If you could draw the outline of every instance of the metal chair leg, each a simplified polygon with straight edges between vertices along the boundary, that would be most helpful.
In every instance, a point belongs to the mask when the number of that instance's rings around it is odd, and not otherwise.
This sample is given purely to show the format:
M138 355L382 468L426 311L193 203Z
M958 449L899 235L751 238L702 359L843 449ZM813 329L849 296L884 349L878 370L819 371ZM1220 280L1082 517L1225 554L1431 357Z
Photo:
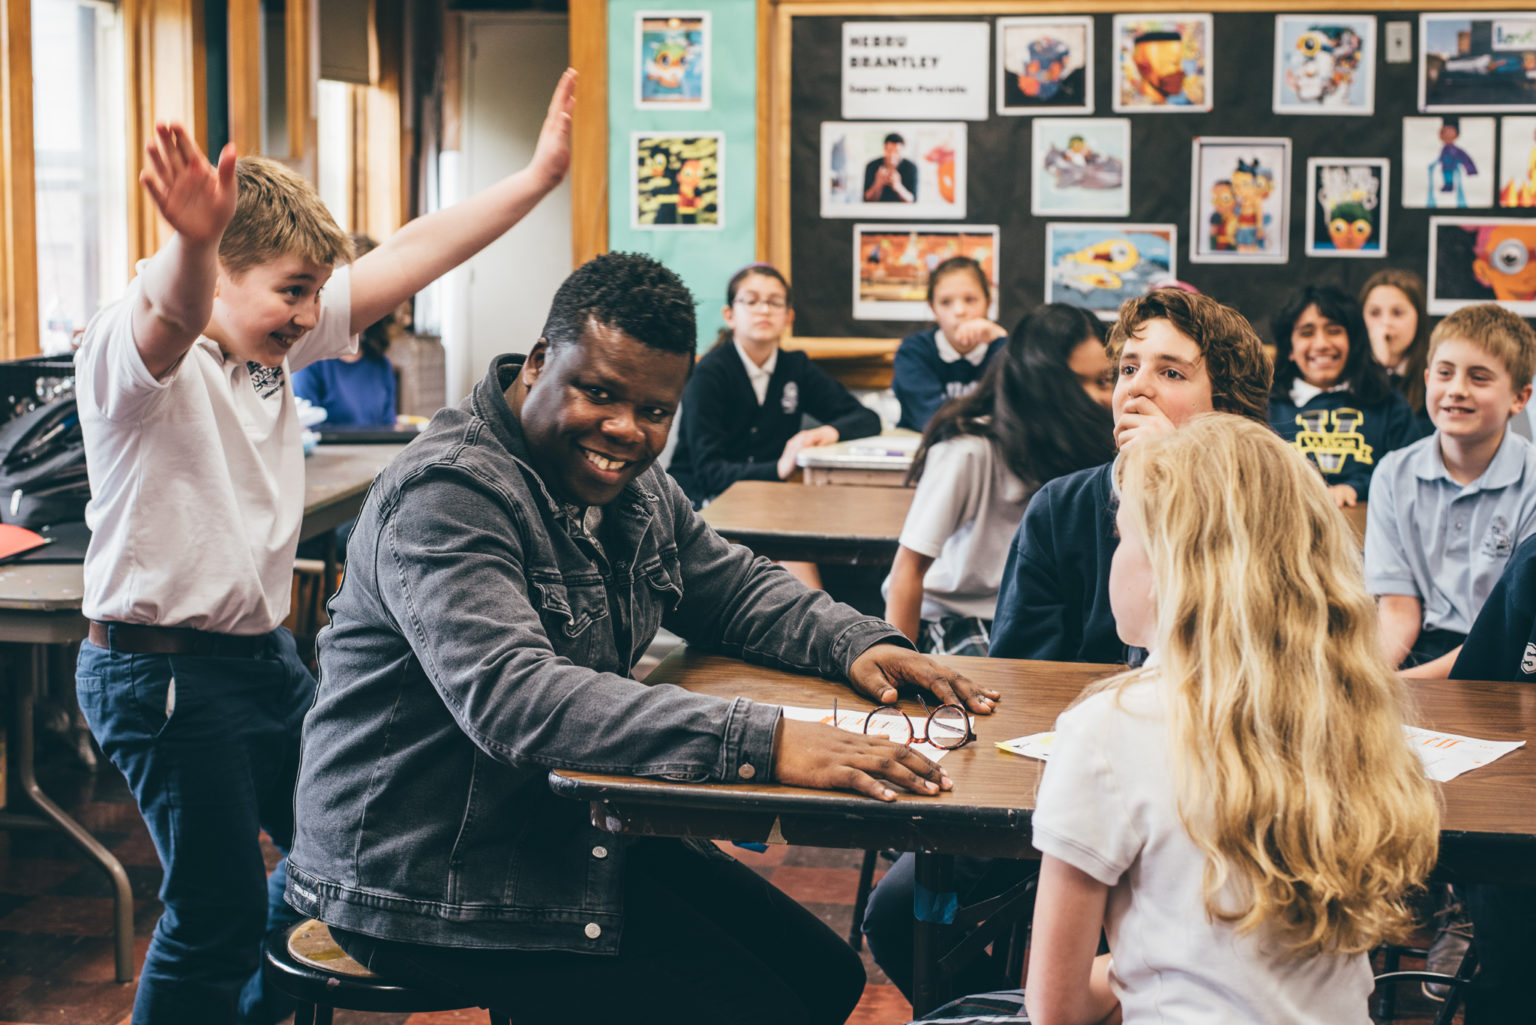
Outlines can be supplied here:
M865 915L873 883L873 875L878 855L877 850L868 850L864 852L852 915L852 922L848 939L850 946L856 951L861 951L863 946L862 929L862 921Z

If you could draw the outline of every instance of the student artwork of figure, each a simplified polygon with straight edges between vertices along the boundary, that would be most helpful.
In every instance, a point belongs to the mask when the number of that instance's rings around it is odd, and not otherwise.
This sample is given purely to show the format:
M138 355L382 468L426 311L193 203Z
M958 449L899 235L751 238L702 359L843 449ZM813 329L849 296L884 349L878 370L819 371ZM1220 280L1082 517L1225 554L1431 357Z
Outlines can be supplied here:
M1326 17L1280 15L1276 16L1276 71L1273 108L1278 114L1371 115L1373 111L1375 17Z
M636 131L632 136L632 158L631 227L638 229L680 228L718 228L722 226L721 177L724 141L722 132L701 132L686 136L665 136Z
M709 16L707 12L682 12L676 13L640 12L636 19L637 59L636 108L690 109L703 110L710 106L708 64L709 42Z
M1129 214L1129 191L1130 135L1128 119L1036 119L1033 123L1033 148L1035 168L1032 174L1032 212L1036 215L1072 215L1125 216Z
M1212 20L1209 14L1161 16L1116 15L1113 22L1117 48L1113 106L1116 112L1203 112L1213 109L1210 68L1212 60Z
M1536 316L1536 221L1510 218L1467 218L1433 217L1430 222L1429 291L1428 311L1439 316L1471 304L1495 301L1523 317Z
M854 122L828 121L821 124L821 216L830 218L963 219L966 209L966 125L962 122Z
M855 320L901 320L921 322L933 319L927 302L929 274L946 260L962 255L976 261L985 273L992 298L986 317L996 320L998 227L994 225L854 224L855 263L853 304Z
M1086 17L1039 17L999 18L997 22L997 112L1002 115L1057 115L1093 113L1093 19Z
M1425 112L1536 111L1536 15L1527 10L1480 13L1432 13L1420 14L1418 85L1418 109Z
M1402 205L1406 208L1476 208L1493 206L1494 201L1494 119L1490 117L1462 117L1449 115L1442 117L1408 117L1403 119L1403 168Z
M1386 203L1389 164L1386 160L1366 158L1310 158L1308 162L1309 204L1306 252L1309 256L1379 257L1386 255Z
M1290 140L1281 138L1231 138L1197 137L1194 142L1194 177L1191 200L1191 260L1195 262L1285 262L1288 245L1288 211Z

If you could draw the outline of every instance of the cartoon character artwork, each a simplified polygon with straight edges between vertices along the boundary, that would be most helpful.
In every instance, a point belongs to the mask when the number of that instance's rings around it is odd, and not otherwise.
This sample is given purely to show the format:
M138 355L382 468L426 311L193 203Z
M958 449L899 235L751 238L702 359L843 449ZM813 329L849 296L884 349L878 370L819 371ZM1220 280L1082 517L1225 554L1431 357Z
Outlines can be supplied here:
M1494 205L1496 171L1494 143L1496 122L1493 117L1468 117L1445 115L1436 117L1404 117L1403 122L1403 141L1401 203L1406 208L1480 208Z
M1276 15L1274 112L1289 114L1368 115L1373 113L1376 17Z
M1501 136L1498 205L1507 208L1536 208L1536 117L1506 117L1501 119Z
M1231 179L1224 179L1216 182L1211 188L1211 203L1213 210L1209 218L1210 231L1209 236L1210 248L1214 251L1232 251L1236 249L1235 239L1237 219L1237 195Z
M1386 255L1387 206L1389 161L1375 158L1309 158L1307 166L1309 195L1306 252L1308 256L1379 257Z
M1066 301L1092 311L1102 319L1112 320L1125 300L1142 294L1175 276L1176 228L1172 224L1047 223L1047 302Z
M1197 137L1194 142L1193 176L1191 197L1190 258L1193 262L1284 262L1288 251L1290 139L1278 138Z
M1524 317L1536 316L1536 220L1494 217L1431 217L1428 312L1441 316L1467 304L1495 301Z
M996 23L998 113L1004 115L1064 115L1093 113L1092 83L1093 19L1080 16L1054 17L1001 17Z
M640 229L683 228L720 228L723 220L721 168L723 164L724 135L718 132L700 132L679 136L634 132L632 138L631 228Z
M692 109L700 110L709 108L709 12L641 12L637 15L636 108Z
M1125 216L1129 214L1130 129L1129 119L1052 119L1035 119L1032 129L1033 171L1031 175L1032 211L1035 215L1063 215Z
M1201 112L1213 109L1209 69L1211 62L1212 19L1208 13L1164 16L1116 15L1113 22L1117 51L1113 108L1118 112Z

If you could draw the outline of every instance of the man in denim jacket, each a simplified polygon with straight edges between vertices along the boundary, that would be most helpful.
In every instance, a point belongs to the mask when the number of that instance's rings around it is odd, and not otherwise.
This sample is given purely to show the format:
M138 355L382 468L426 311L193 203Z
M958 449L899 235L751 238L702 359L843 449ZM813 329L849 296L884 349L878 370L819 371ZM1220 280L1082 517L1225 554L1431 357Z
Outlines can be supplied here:
M546 778L552 767L704 781L774 780L893 799L895 788L931 795L950 785L941 768L904 746L781 717L778 707L638 684L629 672L663 623L697 645L774 666L846 679L871 700L894 700L896 684L913 684L985 714L998 697L910 651L893 628L802 586L785 572L716 536L671 479L654 467L692 364L695 338L692 297L672 273L643 255L607 254L576 270L558 290L542 338L528 356L500 356L470 398L444 412L376 481L351 537L346 577L321 640L321 686L305 725L287 898L300 911L328 922L342 947L376 972L540 1021L687 1021L842 1022L858 1000L865 976L858 957L818 920L729 857L675 840L628 841L594 829L585 805L552 796Z

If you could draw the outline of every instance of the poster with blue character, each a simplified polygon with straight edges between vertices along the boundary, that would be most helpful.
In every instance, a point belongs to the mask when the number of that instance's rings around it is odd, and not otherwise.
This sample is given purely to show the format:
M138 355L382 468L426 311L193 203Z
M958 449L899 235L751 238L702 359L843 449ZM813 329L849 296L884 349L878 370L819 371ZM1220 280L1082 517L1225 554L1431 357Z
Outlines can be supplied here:
M710 81L709 66L710 46L709 13L700 11L659 12L643 11L636 14L636 79L635 106L640 109L679 109L704 110L710 108Z
M1315 15L1280 15L1276 17L1273 109L1275 113L1344 116L1368 116L1374 113L1374 72L1376 61L1376 16L1359 16L1319 14Z
M997 111L1001 116L1094 114L1093 83L1093 23L1091 17L1057 16L1049 17L1000 17L996 27Z
M1047 266L1045 302L1067 302L1093 312L1100 320L1114 321L1123 302L1176 279L1177 226L1170 224L1072 223L1047 223Z

